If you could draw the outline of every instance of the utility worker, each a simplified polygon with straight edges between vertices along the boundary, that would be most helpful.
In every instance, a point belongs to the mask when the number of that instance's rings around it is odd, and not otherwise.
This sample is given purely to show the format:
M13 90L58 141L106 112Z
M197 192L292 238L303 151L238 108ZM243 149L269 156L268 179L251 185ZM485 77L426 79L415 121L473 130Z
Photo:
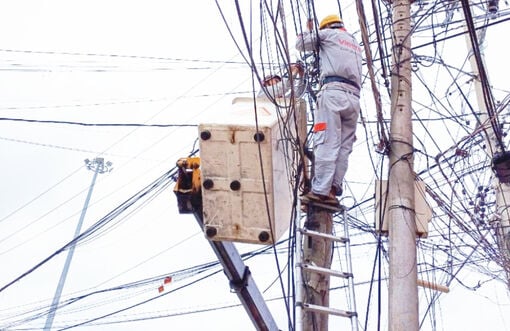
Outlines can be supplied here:
M268 75L261 81L262 89L258 92L257 97L268 97L272 100L278 98L289 97L291 92L291 88L290 79L287 77L283 79L278 75ZM291 63L290 66L290 73L294 80L303 75L304 71L302 64L298 63Z
M279 98L284 95L283 90L282 84L282 80L280 76L275 74L276 75L269 75L264 78L261 83L262 89L258 91L257 97L261 98L262 97L268 97L271 99Z
M315 201L334 206L340 205L335 197L342 194L342 183L348 167L348 158L351 152L355 137L356 126L360 111L360 92L362 65L361 48L353 36L347 32L340 17L336 15L328 15L319 23L319 31L313 32L313 21L308 19L307 26L308 30L297 36L296 47L297 51L317 51L319 55L321 89L317 96L317 105L314 116L313 138L314 160L314 173L311 183L311 189L304 197L303 201Z

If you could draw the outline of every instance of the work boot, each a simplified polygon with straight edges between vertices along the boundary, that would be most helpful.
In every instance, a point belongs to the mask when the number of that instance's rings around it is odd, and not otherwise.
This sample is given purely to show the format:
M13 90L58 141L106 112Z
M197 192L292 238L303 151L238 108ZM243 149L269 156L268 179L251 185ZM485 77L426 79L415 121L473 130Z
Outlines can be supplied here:
M343 190L342 188L338 188L338 189L334 186L332 186L330 192L330 196L335 197L337 196L341 196L343 194Z

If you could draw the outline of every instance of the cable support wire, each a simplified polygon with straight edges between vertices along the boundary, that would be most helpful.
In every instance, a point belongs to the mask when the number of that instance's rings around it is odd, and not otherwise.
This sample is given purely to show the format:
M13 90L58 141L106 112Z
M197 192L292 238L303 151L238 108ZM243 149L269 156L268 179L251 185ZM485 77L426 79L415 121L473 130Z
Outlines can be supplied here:
M468 0L461 0L461 2L466 21L472 48L478 69L479 77L482 87L485 105L491 126L500 150L505 151L505 146L502 140L502 135L498 121L498 117L496 116L494 99L491 91L488 78L480 49L469 2Z
M172 183L177 173L176 167L174 167L153 182L110 212L76 237L58 249L53 253L22 274L0 288L0 292L3 291L30 274L73 245L81 244L99 236L110 228L115 225L116 218L138 203L143 202L143 199L149 199L160 193Z

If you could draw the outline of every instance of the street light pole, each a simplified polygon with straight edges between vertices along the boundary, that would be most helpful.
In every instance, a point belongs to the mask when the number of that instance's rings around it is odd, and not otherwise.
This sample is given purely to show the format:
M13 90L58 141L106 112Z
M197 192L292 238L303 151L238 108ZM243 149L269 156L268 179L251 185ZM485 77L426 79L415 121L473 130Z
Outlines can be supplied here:
M104 158L95 158L94 160L84 159L87 169L95 171L93 177L81 214L80 218L75 231L74 238L76 238L80 233L81 229L88 206L95 183L98 174L102 174L111 171L112 162L107 162L104 164ZM75 249L75 242L70 247L60 279L53 299L45 325L44 330L47 331L51 330L53 322L60 298Z

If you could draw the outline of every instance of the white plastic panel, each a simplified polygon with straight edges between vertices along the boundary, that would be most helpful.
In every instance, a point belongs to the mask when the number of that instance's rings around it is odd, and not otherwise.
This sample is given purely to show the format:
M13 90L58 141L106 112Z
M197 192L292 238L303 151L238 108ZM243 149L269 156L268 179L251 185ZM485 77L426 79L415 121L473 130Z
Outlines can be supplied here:
M416 215L415 218L417 230L417 236L425 239L428 235L428 224L432 217L432 211L426 200L425 184L421 181L415 181L415 211ZM376 211L375 216L375 226L377 231L381 231L382 233L387 235L388 231L387 209L388 207L384 205L384 201L386 200L387 184L387 180L377 180L375 187L375 201L376 205L375 207ZM381 209L380 204L382 200L383 206L385 209L384 216L382 222L382 230L379 225L381 213L380 212Z
M295 167L285 161L285 144L281 136L277 110L271 102L257 99L257 111L258 127L255 123L255 115L253 98L238 98L226 109L214 110L214 119L199 125L204 230L208 239L263 244L271 244L278 240L288 228L290 223L293 197L288 167Z

